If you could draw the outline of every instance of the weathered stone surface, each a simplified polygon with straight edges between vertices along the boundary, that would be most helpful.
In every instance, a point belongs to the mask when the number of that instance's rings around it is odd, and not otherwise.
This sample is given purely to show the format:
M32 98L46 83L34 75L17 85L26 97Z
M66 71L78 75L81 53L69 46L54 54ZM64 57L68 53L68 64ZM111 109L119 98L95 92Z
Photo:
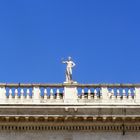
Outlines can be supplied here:
M83 133L77 132L47 132L43 131L45 132L14 132L0 132L0 140L95 140L93 139L98 140L139 140L140 136L140 133L127 133L124 135L121 134L123 133L111 133L113 132L97 133L87 132Z
M90 105L92 106L74 105L67 105L67 106L62 105L58 106L59 105L37 106L25 106L23 105L11 106L5 105L7 106L0 106L0 115L20 115L20 116L24 115L50 115L54 116L59 115L63 116L64 115L69 115L84 116L82 115L91 116L91 115L98 116L122 116L135 116L139 117L140 115L140 107L138 106L118 106L108 106L110 105L102 106L96 106Z

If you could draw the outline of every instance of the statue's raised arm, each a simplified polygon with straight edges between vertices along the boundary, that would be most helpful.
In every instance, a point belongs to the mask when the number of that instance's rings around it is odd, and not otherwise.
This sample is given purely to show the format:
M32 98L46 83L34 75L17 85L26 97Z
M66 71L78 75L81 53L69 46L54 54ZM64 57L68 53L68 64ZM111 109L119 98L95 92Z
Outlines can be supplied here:
M68 57L68 60L64 61L61 62L67 65L66 68L66 82L72 82L72 69L76 64L73 62L71 57Z

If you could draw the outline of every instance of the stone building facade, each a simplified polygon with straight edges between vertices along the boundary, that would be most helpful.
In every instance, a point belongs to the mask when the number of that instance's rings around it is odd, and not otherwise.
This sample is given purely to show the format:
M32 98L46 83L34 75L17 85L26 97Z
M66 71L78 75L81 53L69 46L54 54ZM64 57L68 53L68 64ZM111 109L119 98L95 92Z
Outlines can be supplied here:
M9 84L1 83L0 86L0 140L19 140L63 140L106 140L118 140L122 139L125 140L138 140L140 136L140 84L81 84L75 83L53 84Z

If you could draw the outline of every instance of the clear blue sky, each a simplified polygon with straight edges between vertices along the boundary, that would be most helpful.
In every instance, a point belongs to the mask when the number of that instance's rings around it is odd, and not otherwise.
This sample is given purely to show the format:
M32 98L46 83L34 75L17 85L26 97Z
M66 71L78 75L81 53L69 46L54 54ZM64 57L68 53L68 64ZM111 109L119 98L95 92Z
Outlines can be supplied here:
M140 83L140 0L59 0L0 0L0 82L25 82L62 83L65 79L64 73L65 69L65 65L61 64L61 58L66 58L71 55L77 66L73 70L73 79L81 83Z

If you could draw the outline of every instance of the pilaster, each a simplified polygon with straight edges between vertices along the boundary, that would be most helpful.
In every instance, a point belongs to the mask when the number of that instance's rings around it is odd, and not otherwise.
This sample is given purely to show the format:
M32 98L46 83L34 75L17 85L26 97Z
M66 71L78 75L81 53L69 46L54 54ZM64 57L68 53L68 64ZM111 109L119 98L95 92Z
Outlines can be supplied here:
M5 87L0 87L0 102L3 103L5 102L6 96L6 91Z
M140 87L136 87L135 90L135 101L140 103Z
M76 85L68 84L67 83L64 87L64 103L77 103L78 95L77 96L78 92Z
M33 87L33 102L35 103L39 103L40 101L40 92L41 94L40 89L39 87Z
M108 88L106 87L101 87L102 99L103 102L108 102L109 98L108 92Z

